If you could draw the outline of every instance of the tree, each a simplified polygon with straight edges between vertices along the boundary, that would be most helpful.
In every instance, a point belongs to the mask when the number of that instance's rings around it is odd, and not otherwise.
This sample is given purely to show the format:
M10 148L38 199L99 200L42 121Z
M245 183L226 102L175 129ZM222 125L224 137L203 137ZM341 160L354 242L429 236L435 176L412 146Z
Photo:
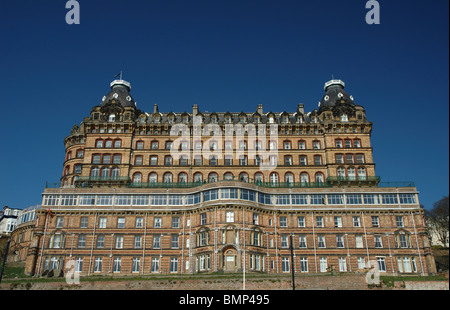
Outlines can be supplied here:
M449 229L449 195L441 199L433 204L433 208L430 210L426 210L425 214L430 232L430 235L435 235L441 244L442 243L445 247L448 247Z

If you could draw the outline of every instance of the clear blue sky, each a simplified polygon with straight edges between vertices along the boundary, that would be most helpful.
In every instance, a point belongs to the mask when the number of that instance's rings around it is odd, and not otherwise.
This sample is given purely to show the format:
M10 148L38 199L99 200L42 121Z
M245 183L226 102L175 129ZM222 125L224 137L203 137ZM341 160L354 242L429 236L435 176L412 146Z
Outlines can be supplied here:
M80 25L66 25L66 0L0 1L0 86L1 96L0 205L21 208L40 203L46 181L59 183L64 156L63 141L74 124L79 124L108 91L114 75L123 70L125 79L132 83L132 94L140 109L151 112L154 103L158 103L161 111L191 111L193 104L198 104L201 111L255 111L258 104L263 104L265 110L294 111L298 103L304 103L306 111L313 111L323 95L323 84L333 76L346 81L346 89L366 111L367 118L374 123L372 139L377 174L385 181L414 181L420 193L420 201L427 208L448 194L449 178L449 0L380 0L381 25L367 25L365 0L327 1L251 0L162 0L154 1L80 0Z

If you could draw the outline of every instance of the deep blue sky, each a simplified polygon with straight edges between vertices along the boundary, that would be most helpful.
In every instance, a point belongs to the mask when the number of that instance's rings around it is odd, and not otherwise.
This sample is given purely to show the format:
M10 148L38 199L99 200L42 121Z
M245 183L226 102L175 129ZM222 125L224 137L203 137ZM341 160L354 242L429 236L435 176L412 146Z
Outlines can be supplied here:
M198 104L201 111L255 111L258 104L264 104L264 111L294 111L299 103L304 103L306 111L313 111L323 95L323 84L333 76L345 81L347 90L366 111L367 118L374 123L372 141L377 174L385 181L414 181L420 193L420 201L427 209L449 192L449 0L380 0L381 25L368 25L365 21L365 0L320 1L180 0L143 1L133 0L80 0L81 25L69 25L65 23L66 0L36 0L1 1L0 5L0 90L1 96L0 205L21 208L40 203L46 181L59 183L64 156L63 141L74 124L79 124L108 91L114 75L123 70L125 79L132 83L132 94L140 109L151 112L154 103L158 103L161 111L191 111L193 104Z

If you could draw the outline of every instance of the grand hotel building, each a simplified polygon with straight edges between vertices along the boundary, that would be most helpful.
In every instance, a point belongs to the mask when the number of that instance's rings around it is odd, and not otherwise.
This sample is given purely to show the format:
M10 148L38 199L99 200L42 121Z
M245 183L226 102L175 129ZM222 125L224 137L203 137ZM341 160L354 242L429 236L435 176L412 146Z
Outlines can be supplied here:
M380 272L399 274L407 273L428 274L435 272L434 258L431 252L424 221L424 210L420 207L417 190L412 182L396 183L383 183L375 172L371 141L372 123L366 119L365 111L344 89L345 85L340 79L326 82L319 109L306 114L301 103L294 112L266 112L260 104L254 112L201 112L195 104L192 111L160 113L157 104L150 113L139 110L130 93L131 85L122 79L111 82L111 90L81 123L74 126L65 140L65 158L60 184L47 184L43 194L42 208L36 211L37 217L26 263L26 274L41 275L53 269L58 274L71 262L82 275L182 274L217 272L255 272L278 273L290 272L292 267L298 273L357 272L372 264L379 268ZM176 135L170 131L178 125L185 129ZM210 134L211 128L219 128L222 135ZM293 262L290 255L290 236L293 240Z

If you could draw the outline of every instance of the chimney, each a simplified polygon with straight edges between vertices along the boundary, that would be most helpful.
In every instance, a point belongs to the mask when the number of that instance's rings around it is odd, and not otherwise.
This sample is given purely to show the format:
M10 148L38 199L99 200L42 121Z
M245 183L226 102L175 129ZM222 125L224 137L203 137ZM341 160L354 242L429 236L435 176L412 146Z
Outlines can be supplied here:
M304 106L301 102L300 104L299 102L297 111L303 114L304 114Z
M261 116L263 113L263 105L262 104L258 104L257 111Z
M193 106L193 116L196 116L198 113L198 106L199 105L195 104Z
M158 108L157 104L154 104L154 108L153 113L158 113L159 111L158 112Z

